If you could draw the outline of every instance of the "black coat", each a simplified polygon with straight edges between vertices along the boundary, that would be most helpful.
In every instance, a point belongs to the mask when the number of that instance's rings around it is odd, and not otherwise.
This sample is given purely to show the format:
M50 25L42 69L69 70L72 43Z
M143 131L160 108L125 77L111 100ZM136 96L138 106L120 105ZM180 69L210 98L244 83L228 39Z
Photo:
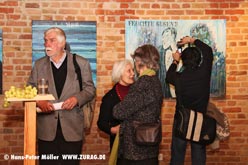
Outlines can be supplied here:
M116 92L116 85L114 85L114 87L103 96L101 105L100 106L100 111L97 123L98 128L104 132L110 135L110 148L111 150L115 137L115 135L110 133L112 132L110 131L111 127L116 126L120 124L119 120L114 119L112 114L113 108L115 105L121 101Z
M203 61L199 68L196 69L186 68L180 73L176 72L177 66L177 65L173 63L171 65L168 71L167 72L166 79L168 83L175 85L176 93L177 97L179 93L178 88L179 90L178 85L180 85L180 90L182 101L184 107L196 110L196 111L206 113L206 111L209 99L210 93L210 82L212 66L213 58L212 48L207 45L201 41L199 40L195 40L194 44L201 50L203 58ZM178 99L177 101L177 107L178 105Z

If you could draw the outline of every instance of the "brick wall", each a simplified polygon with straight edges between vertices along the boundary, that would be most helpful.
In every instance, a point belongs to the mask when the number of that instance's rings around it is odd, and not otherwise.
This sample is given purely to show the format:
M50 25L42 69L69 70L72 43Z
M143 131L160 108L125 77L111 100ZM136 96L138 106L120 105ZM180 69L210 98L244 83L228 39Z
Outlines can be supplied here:
M158 20L183 19L187 20L194 19L226 19L227 23L227 27L226 73L227 86L226 91L226 98L213 101L228 115L231 126L231 136L229 140L220 143L220 150L216 151L211 151L209 146L207 152L207 164L218 165L226 164L230 165L235 164L247 165L248 159L248 75L247 71L248 69L248 27L248 0L129 0L73 0L69 1L63 0L0 0L0 27L3 32L3 90L9 89L10 85L22 86L29 76L31 68L32 47L31 20L38 20L97 21L97 106L91 131L86 140L83 150L85 154L105 154L108 159L108 137L97 129L96 125L101 99L104 94L112 86L110 74L113 62L119 59L123 59L125 55L125 42L124 38L125 30L124 25L125 19L154 19ZM10 154L23 155L23 128L24 122L23 111L23 107L21 103L14 103L7 109L0 108L0 164L7 164L14 165L23 163L22 161L12 160L7 161L3 159L3 154ZM162 112L163 124L163 138L160 151L163 155L163 161L159 164L168 164L170 156L171 127L175 104L174 100L164 100ZM82 161L82 164L107 164L107 161L99 160ZM190 153L188 149L186 157L187 164L190 164ZM0 96L0 104L2 105L4 96Z

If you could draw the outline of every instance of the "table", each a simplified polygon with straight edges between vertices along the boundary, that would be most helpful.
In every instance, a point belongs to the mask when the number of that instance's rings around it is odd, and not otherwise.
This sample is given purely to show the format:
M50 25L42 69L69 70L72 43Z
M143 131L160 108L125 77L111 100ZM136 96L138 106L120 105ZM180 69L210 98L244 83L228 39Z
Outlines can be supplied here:
M24 102L24 146L24 155L22 156L27 156L28 159L24 159L24 165L35 165L36 160L35 157L37 156L36 153L36 101L43 100L55 100L55 99L52 95L48 94L46 95L38 95L35 97L31 99L13 98L8 98L7 101L12 102L16 102L20 101Z

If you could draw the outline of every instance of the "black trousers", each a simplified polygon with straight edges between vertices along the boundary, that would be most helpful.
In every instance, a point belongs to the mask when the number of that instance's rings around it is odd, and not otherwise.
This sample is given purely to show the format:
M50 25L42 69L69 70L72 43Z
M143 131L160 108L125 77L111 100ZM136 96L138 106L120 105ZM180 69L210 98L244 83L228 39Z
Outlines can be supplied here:
M77 159L81 153L82 151L82 141L72 142L66 142L63 136L60 124L60 122L58 122L58 126L55 139L52 141L48 141L38 140L39 163L39 165L79 165L81 161Z
M122 159L118 158L117 163L117 165L157 165L159 164L158 159L158 157L154 158L153 158L142 160L130 160L122 158L120 158Z

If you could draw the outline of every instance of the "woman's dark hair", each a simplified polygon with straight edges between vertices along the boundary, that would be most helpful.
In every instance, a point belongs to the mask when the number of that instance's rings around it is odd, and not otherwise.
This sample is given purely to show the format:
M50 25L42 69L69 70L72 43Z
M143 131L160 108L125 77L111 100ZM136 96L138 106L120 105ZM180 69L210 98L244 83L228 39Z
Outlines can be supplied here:
M146 66L148 68L152 69L156 71L159 69L159 53L155 46L149 44L145 44L137 48L132 56L133 60L136 56L137 57L141 60L141 62L139 66L140 67Z
M188 47L184 49L182 53L181 58L183 63L183 67L184 66L187 68L197 69L201 64L203 59L202 58L202 54L200 49L196 47Z

